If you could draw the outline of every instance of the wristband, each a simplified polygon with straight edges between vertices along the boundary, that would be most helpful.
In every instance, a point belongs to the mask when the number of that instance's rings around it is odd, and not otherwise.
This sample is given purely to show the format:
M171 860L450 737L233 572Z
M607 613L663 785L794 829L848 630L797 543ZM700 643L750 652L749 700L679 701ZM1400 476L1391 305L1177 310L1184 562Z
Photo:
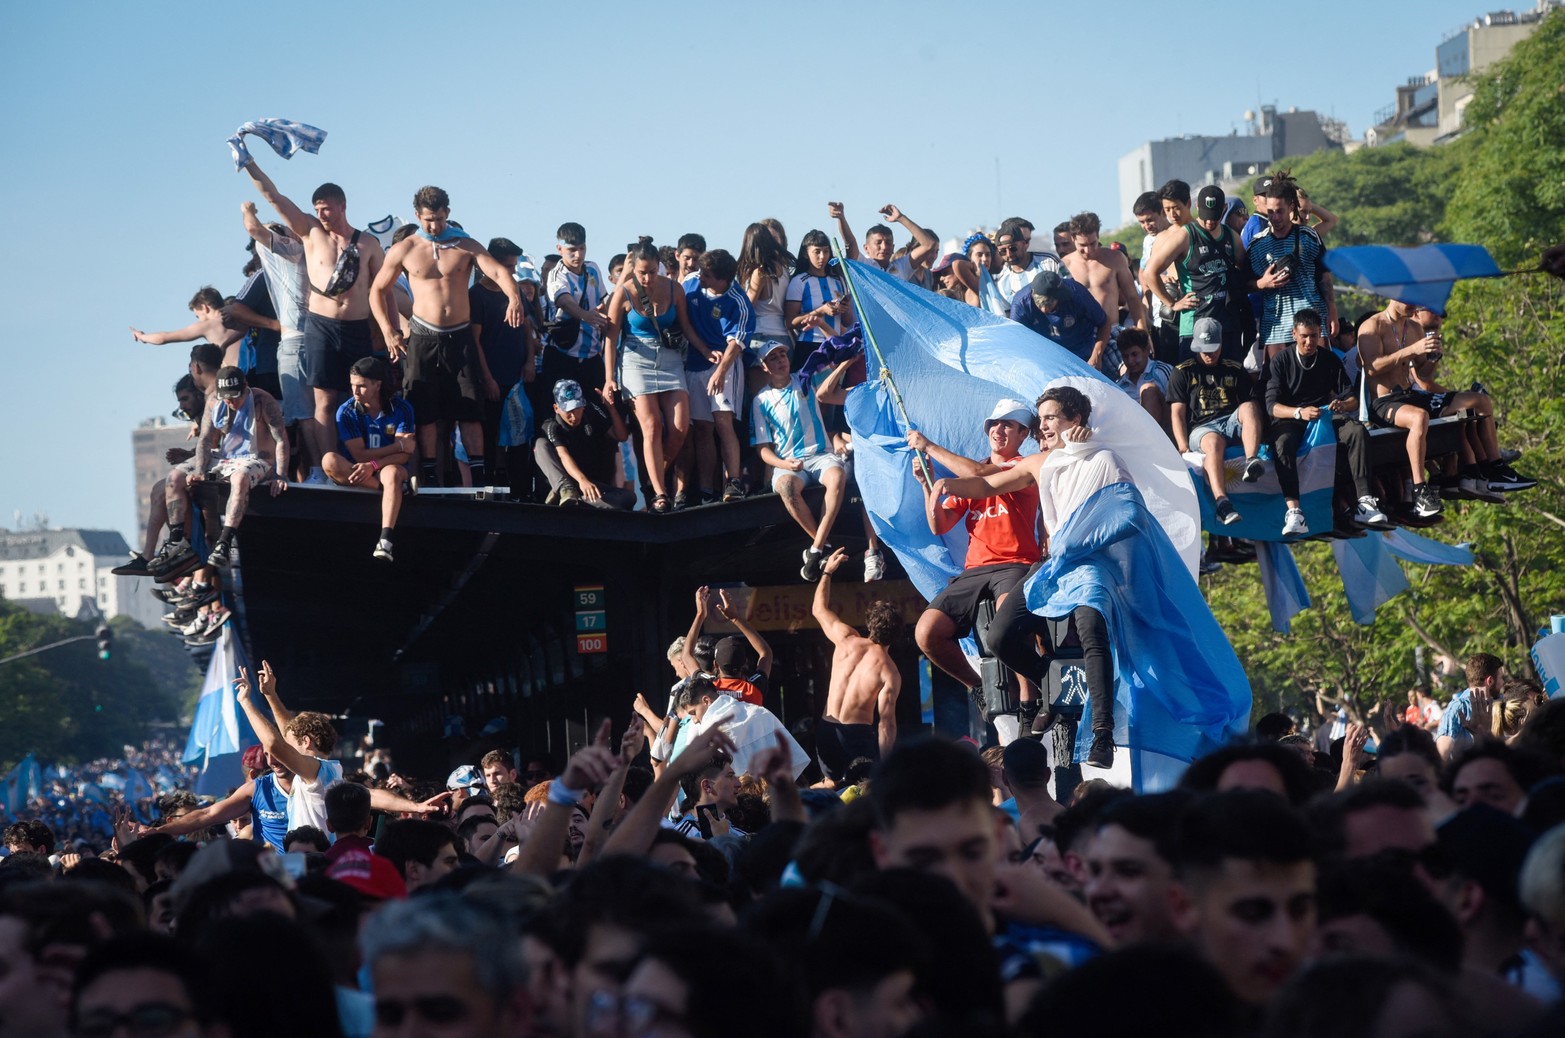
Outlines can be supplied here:
M370 459L370 463L372 467L372 472L378 472L380 468L378 460L374 459Z
M563 781L557 779L550 782L546 798L549 803L571 807L578 806L586 795L586 790L573 791L563 785Z

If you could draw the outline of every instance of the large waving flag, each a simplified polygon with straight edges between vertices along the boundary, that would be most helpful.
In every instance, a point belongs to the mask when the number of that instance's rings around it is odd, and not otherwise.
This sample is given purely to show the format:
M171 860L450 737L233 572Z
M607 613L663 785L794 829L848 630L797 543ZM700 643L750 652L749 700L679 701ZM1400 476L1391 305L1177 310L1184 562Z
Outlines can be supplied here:
M1083 391L1092 402L1093 441L1114 450L1128 467L1147 508L1160 524L1192 576L1200 563L1199 507L1183 461L1145 409L1083 362L1050 340L1014 322L921 289L861 262L848 262L861 319L868 326L899 389L912 424L932 440L960 455L982 458L990 453L982 422L1001 398L1018 398L1031 404L1050 384L1069 384ZM942 541L930 533L923 519L923 498L912 472L913 457L905 442L906 429L875 369L879 359L869 355L870 380L849 393L846 412L854 437L855 478L878 535L894 550L921 594L930 599L961 569L965 553L965 529Z
M1457 280L1481 277L1499 277L1504 273L1484 246L1460 244L1431 244L1407 248L1375 245L1335 248L1326 252L1325 265L1336 278L1377 295L1442 312Z
M196 792L203 795L223 796L245 781L240 759L243 750L259 741L237 702L235 686L243 660L243 653L233 634L232 624L224 627L212 655L182 759L187 763L199 763L202 769L196 785Z
M1115 681L1115 745L1129 749L1131 783L1139 792L1171 788L1189 762L1246 731L1253 701L1249 681L1228 640L1160 524L1150 515L1135 485L1117 482L1099 491L1073 512L1050 539L1050 556L1026 585L1027 605L1036 614L1061 618L1079 606L1090 606L1104 616L1113 646ZM1090 746L1091 704L1078 728L1078 757Z
M1241 479L1245 453L1241 444L1231 444L1224 453L1225 491L1242 518L1238 522L1224 526L1216 520L1214 499L1202 465L1202 455L1196 452L1184 456L1200 499L1202 526L1210 533L1263 542L1280 540L1286 508L1269 444L1261 446L1260 455L1266 462L1264 472L1255 482L1247 483ZM1297 456L1301 508L1311 531L1318 533L1332 529L1337 444L1333 422L1323 417L1310 422Z

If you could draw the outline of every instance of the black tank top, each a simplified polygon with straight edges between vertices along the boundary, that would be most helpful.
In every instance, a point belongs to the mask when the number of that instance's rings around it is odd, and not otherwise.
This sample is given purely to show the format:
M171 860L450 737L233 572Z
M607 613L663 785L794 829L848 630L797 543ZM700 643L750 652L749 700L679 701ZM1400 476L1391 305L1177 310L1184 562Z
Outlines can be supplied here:
M1196 311L1198 316L1213 316L1229 310L1231 303L1237 303L1230 296L1240 289L1232 273L1237 269L1234 231L1225 225L1221 226L1222 238L1214 239L1192 220L1185 228L1188 243L1185 264L1190 276L1190 291L1201 299Z

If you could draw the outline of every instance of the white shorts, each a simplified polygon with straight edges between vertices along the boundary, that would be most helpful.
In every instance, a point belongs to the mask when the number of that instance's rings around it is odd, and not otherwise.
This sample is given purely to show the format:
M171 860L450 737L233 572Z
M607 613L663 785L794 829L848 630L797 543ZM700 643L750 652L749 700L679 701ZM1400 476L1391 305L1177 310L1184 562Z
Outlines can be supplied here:
M211 481L229 481L236 472L242 473L247 484L252 489L275 475L269 460L251 456L220 460L204 473L204 478ZM176 466L176 471L184 471L188 477L201 471L198 467L196 458Z
M709 367L699 372L685 371L690 401L691 421L713 421L714 412L737 412L742 401L743 389L742 365L735 363L729 367L718 394L707 393L707 386L713 370Z
M845 474L849 467L846 459L836 453L824 452L801 459L804 467L798 471L779 468L773 469L772 488L774 492L781 493L780 482L786 479L795 479L801 481L806 488L820 483L825 472L832 469L842 470Z

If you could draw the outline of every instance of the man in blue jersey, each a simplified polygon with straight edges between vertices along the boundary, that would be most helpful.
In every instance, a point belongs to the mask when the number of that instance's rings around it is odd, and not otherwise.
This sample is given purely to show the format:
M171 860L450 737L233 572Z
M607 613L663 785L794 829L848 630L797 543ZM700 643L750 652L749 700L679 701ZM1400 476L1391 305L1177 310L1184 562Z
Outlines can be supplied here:
M1090 365L1118 377L1121 363L1118 353L1110 344L1111 319L1087 287L1073 280L1065 280L1057 273L1045 270L1036 275L1028 292L1018 292L1012 303L1011 319L1054 341Z
M373 356L359 359L351 366L349 379L352 396L337 409L335 420L340 451L327 452L321 462L326 475L336 484L381 492L382 529L372 556L387 562L393 561L392 536L403 499L403 488L415 450L415 418L411 406L400 396L386 392L391 376L384 360Z
M238 787L227 797L213 804L184 813L176 819L154 827L137 827L137 832L159 832L174 836L182 836L236 820L250 814L252 821L253 839L261 839L281 853L284 849L284 838L288 830L288 800L294 779L293 773L279 760L266 754L260 746L252 746L244 755L245 764L251 763L253 753L259 758L258 766L266 770Z
M763 461L774 469L772 485L790 515L813 541L803 553L802 577L811 583L819 579L827 552L829 535L844 499L848 476L846 459L834 452L818 404L841 404L846 397L841 383L852 360L844 361L828 374L820 373L813 380L792 376L786 343L771 340L761 347L761 363L768 380L752 402L751 438ZM818 483L825 487L826 494L819 522L803 497L803 490Z
M735 417L743 395L743 366L739 361L754 331L755 320L747 295L734 281L738 263L728 251L719 249L700 254L696 271L682 280L690 326L702 343L690 344L685 361L692 429L681 454L677 483L676 509L682 496L688 503L705 503L714 497L714 468L719 450L726 477L721 498L726 502L741 499L745 493L739 479L740 453ZM701 344L712 344L718 357L714 363ZM688 467L693 458L696 478L691 479ZM688 501L691 494L700 494L694 502Z

